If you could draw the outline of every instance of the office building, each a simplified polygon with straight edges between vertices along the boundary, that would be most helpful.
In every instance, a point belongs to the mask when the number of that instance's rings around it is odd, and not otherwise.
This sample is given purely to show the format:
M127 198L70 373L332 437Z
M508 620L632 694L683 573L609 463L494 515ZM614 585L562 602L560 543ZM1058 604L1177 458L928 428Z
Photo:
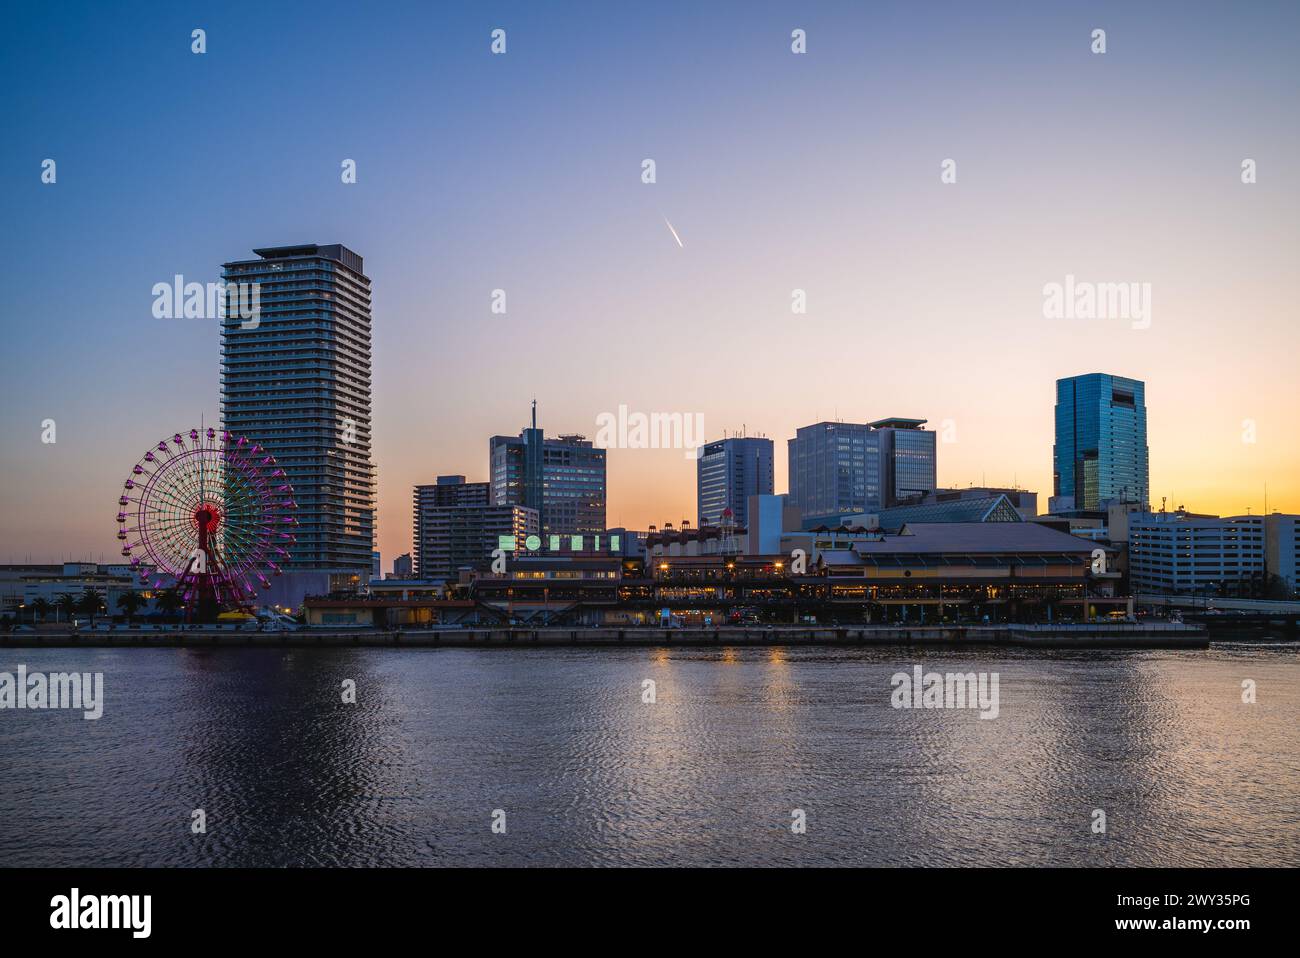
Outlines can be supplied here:
M865 423L822 422L796 429L796 436L787 441L789 494L791 502L806 517L856 514L879 509L882 505L881 488L880 436Z
M223 426L230 433L261 444L285 472L298 504L296 541L285 571L320 573L309 588L332 590L363 582L372 572L375 525L375 492L371 456L371 339L370 280L364 275L362 256L338 244L254 249L257 259L228 262L222 267L225 283L256 285L261 308L254 321L233 313L222 320L221 403Z
M937 484L937 466L936 433L924 429L925 419L889 418L868 424L879 439L881 468L882 506L890 507L916 500L935 491Z
M606 508L606 450L595 447L581 435L564 435L549 440L537 425L535 401L530 425L518 437L491 436L489 447L490 498L492 505L521 505L537 511L542 534L592 534L605 532Z
M790 500L800 509L805 522L834 523L836 516L870 513L912 501L936 491L937 461L936 434L923 428L927 420L894 417L869 423L823 422L797 429L795 438L788 440Z
M1166 513L1133 513L1128 515L1128 566L1132 591L1136 593L1162 594L1255 596L1262 593L1265 583L1265 520L1263 516L1218 517L1179 511Z
M749 496L773 494L774 485L774 448L772 440L759 437L731 437L706 444L700 448L697 464L697 524L701 527L722 525L725 511L730 510L730 524L743 528L748 524L748 500Z
M1149 473L1144 382L1108 374L1094 373L1057 380L1056 387L1053 499L1050 510L1056 512L1072 509L1099 510L1108 499L1149 504Z

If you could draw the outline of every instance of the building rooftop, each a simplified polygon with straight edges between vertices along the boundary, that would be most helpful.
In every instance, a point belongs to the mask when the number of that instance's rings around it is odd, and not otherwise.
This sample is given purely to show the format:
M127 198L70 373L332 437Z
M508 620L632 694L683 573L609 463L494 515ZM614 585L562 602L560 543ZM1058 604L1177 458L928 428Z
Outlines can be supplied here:
M821 531L881 528L887 530L896 530L909 523L1022 523L1024 518L1005 494L945 500L941 502L917 503L886 508L873 513L848 513L832 515L807 516L802 519L803 531Z
M1022 523L1023 518L1005 494L949 500L933 503L897 506L880 510L878 514L880 527L888 529L896 529L907 523Z
M918 429L923 425L929 421L925 419L916 419L897 417L878 420L867 424L874 429L892 428L903 429Z
M974 522L940 522L928 523L915 522L906 524L896 535L888 535L877 541L855 542L852 550L861 556L894 553L935 553L948 552L973 553L1041 552L1053 553L1091 553L1097 544L1037 523L1017 522L978 523Z
M342 244L301 244L288 246L256 248L252 251L262 260L273 260L306 257L320 257L336 261L360 274L364 273L362 257ZM227 267L240 263L256 262L247 260L238 260L222 265Z

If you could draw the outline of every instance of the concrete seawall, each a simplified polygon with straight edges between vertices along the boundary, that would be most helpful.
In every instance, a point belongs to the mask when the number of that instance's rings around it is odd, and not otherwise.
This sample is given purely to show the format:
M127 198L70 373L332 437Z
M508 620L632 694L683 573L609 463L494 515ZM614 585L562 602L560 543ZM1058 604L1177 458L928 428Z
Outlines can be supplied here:
M866 626L844 627L794 626L700 629L624 628L535 629L471 628L417 630L319 629L279 632L200 630L171 631L129 630L70 632L19 632L0 636L0 648L239 647L327 648L332 647L557 647L678 646L689 647L732 646L966 646L971 645L1058 648L1163 648L1202 649L1209 646L1208 633L1199 625L1096 625L1068 626Z

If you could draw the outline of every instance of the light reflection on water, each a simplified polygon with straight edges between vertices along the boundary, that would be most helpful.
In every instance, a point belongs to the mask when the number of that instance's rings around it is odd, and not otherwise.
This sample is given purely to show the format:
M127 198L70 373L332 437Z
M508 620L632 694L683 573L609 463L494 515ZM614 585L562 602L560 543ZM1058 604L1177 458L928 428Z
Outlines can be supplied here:
M83 721L79 712L0 711L0 865L842 865L1300 865L1300 659L1294 645L1215 647L1208 652L1032 652L1011 650L806 649L188 650L6 650L0 669L104 671L107 703L100 722ZM999 673L1000 716L989 722L972 710L894 710L889 677L918 663L930 671ZM191 810L206 811L208 834L190 834ZM791 810L807 811L808 834L791 834ZM356 680L358 704L341 704L340 682ZM506 810L507 834L490 833L492 810ZM1257 704L1241 703L1241 680L1257 682ZM1094 808L1107 813L1107 834L1090 831ZM656 680L657 703L642 704L644 679Z

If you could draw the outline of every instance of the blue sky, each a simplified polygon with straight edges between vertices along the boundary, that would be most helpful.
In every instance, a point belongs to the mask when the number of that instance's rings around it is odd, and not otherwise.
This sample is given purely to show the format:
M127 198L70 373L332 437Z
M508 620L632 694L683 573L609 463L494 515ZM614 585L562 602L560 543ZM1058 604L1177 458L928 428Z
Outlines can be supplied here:
M488 435L517 431L535 394L547 430L594 432L595 416L618 408L704 413L711 437L742 426L777 440L778 492L784 488L784 439L805 422L904 415L956 421L958 441L941 449L940 482L1013 482L1050 493L1052 381L1097 369L1146 379L1151 410L1152 491L1210 511L1243 512L1269 481L1273 503L1300 512L1294 409L1297 171L1296 4L333 4L41 4L13 6L1 35L5 145L0 165L3 254L12 279L1 312L5 492L0 507L0 560L112 555L113 504L122 475L157 438L218 414L216 322L152 318L150 287L177 274L203 282L256 246L339 241L362 253L374 285L375 444L384 563L409 546L409 486L445 472L484 478ZM610 455L610 522L636 526L694 515L693 466L677 452L618 450ZM1151 330L1045 323L1040 288L1066 275L1153 282L1158 312ZM1236 175L1243 156L1259 161L1260 183L1244 188ZM790 316L790 291L807 289L809 315ZM940 186L939 162L958 160L958 184ZM489 32L507 29L508 54L490 55ZM1260 442L1243 449L1240 422L1258 421ZM790 54L790 29L807 30L808 54ZM488 311L493 288L509 294L506 317ZM1107 29L1107 54L1089 52L1092 28ZM39 182L44 157L57 159L57 184ZM640 183L642 158L656 159L658 183ZM342 159L357 160L358 183L340 183ZM57 420L57 444L39 443L44 418ZM193 28L207 30L207 54L190 53Z

